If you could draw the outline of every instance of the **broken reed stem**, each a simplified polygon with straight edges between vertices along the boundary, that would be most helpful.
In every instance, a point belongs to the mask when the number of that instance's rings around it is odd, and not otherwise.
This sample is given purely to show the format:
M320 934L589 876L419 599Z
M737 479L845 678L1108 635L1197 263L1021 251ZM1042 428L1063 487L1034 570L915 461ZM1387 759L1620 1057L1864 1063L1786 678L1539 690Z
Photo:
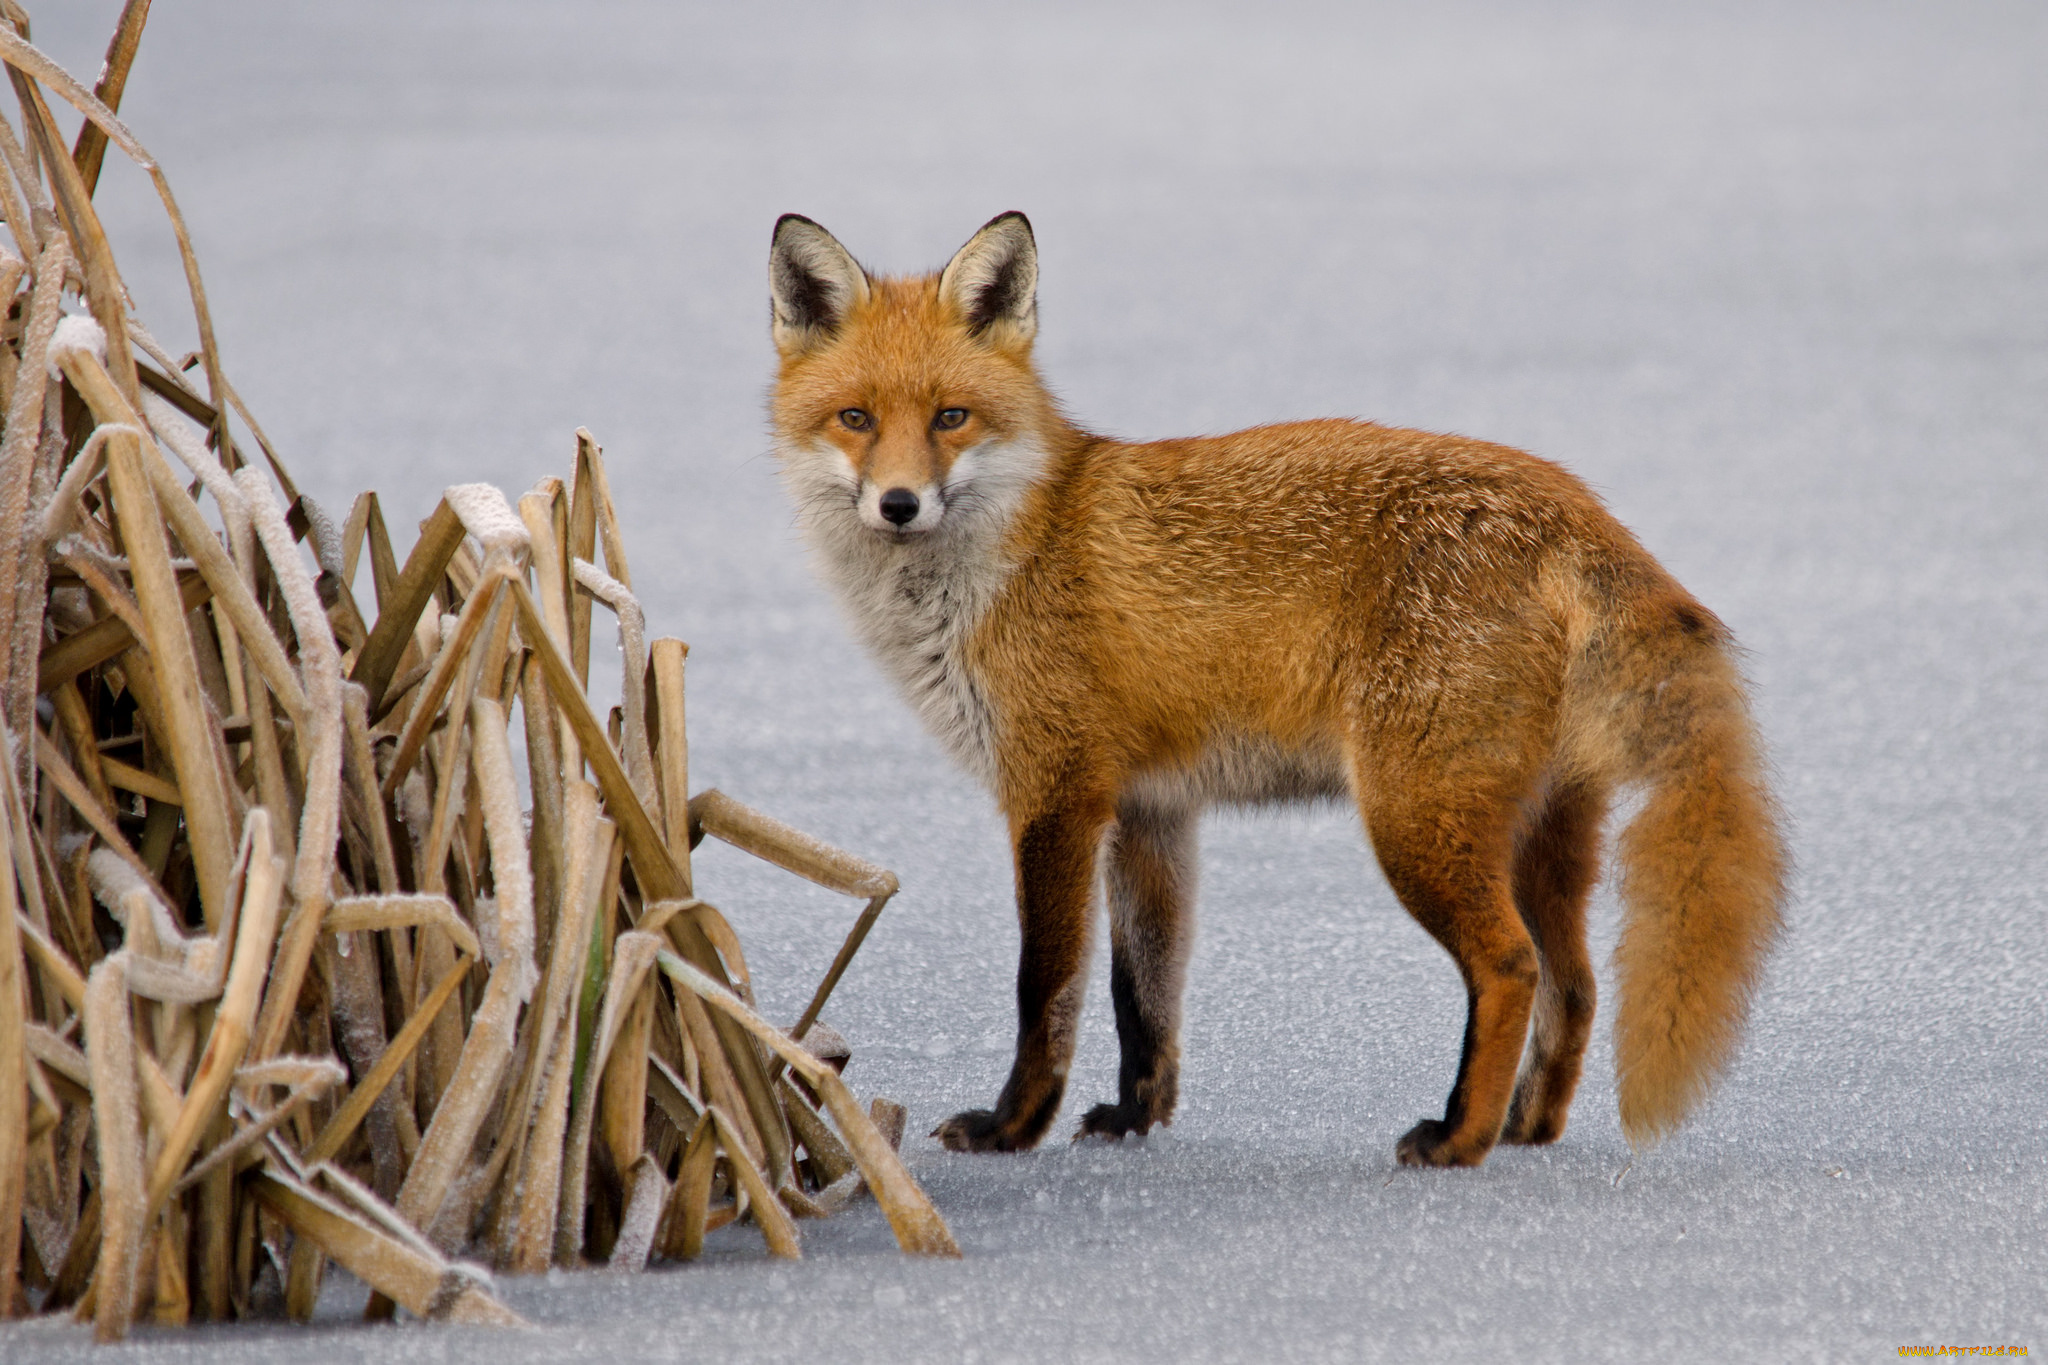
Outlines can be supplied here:
M586 561L578 560L573 563L576 585L612 608L617 620L624 668L622 692L623 746L628 774L644 806L658 810L656 780L647 727L646 680L648 665L644 612L629 588Z

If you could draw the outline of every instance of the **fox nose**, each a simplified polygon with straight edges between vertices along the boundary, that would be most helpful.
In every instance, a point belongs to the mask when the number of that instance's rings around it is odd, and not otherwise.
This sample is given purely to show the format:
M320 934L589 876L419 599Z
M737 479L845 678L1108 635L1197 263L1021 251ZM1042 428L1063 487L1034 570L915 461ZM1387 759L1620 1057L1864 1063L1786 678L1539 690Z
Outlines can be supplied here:
M906 525L917 517L920 509L919 499L911 490L899 487L884 491L879 501L879 509L884 519L897 526Z

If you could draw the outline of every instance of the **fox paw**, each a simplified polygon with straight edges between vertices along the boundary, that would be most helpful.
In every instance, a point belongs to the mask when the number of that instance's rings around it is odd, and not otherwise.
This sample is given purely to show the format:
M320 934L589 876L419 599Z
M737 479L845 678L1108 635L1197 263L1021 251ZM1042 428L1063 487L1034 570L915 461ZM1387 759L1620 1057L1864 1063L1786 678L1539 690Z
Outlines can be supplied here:
M1088 1136L1098 1136L1114 1141L1119 1141L1130 1134L1145 1135L1156 1121L1148 1109L1142 1106L1104 1103L1094 1107L1086 1113L1074 1135L1076 1141Z
M992 1152L1013 1151L1030 1144L1020 1142L999 1119L993 1110L971 1110L959 1113L941 1123L932 1133L948 1150L964 1152Z
M1396 1158L1402 1165L1438 1167L1476 1166L1482 1163L1486 1154L1486 1148L1475 1152L1453 1143L1453 1129L1442 1120L1424 1120L1413 1127L1397 1143Z

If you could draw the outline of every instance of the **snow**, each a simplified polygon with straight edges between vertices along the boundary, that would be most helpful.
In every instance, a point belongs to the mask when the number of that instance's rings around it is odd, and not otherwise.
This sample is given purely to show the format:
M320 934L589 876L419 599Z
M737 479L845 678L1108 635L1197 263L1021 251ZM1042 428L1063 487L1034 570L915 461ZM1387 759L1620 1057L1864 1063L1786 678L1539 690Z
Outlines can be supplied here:
M106 335L104 329L88 314L74 314L61 317L51 336L49 347L48 373L53 380L61 380L63 376L57 358L71 351L83 351L104 364L106 349Z
M826 1012L855 1048L848 1081L910 1107L908 1158L967 1251L958 1265L903 1260L872 1205L806 1229L806 1260L772 1265L749 1230L724 1230L701 1265L500 1282L535 1334L355 1325L361 1290L333 1282L318 1326L141 1332L142 1360L635 1360L1872 1359L1916 1343L2048 1345L2048 535L2048 82L2048 12L2029 4L1513 4L1001 7L363 4L192 3L156 8L122 115L158 154L191 220L230 373L305 488L332 508L374 485L401 542L448 484L485 478L513 494L571 466L578 424L603 441L650 630L689 639L693 777L896 871L904 883ZM1083 422L1136 437L1344 413L1510 441L1574 467L1746 644L1799 857L1798 898L1737 1069L1686 1131L1629 1165L1601 1035L1564 1139L1459 1173L1396 1170L1394 1139L1440 1107L1456 1063L1463 998L1448 959L1393 904L1347 811L1324 809L1207 823L1180 1121L1148 1141L976 1159L921 1136L952 1111L991 1100L1010 1058L1016 932L1001 824L861 654L808 569L766 447L767 240L778 213L805 212L878 269L934 269L992 213L1029 212L1041 248L1041 365ZM708 844L696 876L743 936L765 1012L793 1019L859 907ZM175 351L184 284L147 180L112 157L100 196L138 308ZM1062 1129L1115 1087L1115 1040L1099 961ZM96 66L118 4L43 3L35 38L75 71ZM0 1329L0 1359L91 1359L79 1328L40 1322ZM1604 892L1594 918L1604 955L1616 912Z

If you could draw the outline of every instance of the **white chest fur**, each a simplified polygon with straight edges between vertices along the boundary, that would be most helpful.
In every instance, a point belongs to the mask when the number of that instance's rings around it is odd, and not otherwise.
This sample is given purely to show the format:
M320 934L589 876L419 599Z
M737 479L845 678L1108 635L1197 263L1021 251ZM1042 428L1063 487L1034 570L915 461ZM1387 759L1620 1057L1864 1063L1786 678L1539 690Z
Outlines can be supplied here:
M784 471L802 509L802 524L824 575L849 612L857 634L949 753L983 783L994 786L996 712L970 657L970 645L979 624L1004 587L1012 569L1003 553L1004 533L1022 495L1024 480L990 479L987 461L979 461L974 482L948 480L946 516L932 532L895 538L864 526L853 508L858 487L842 464L836 470L814 452L785 452Z

